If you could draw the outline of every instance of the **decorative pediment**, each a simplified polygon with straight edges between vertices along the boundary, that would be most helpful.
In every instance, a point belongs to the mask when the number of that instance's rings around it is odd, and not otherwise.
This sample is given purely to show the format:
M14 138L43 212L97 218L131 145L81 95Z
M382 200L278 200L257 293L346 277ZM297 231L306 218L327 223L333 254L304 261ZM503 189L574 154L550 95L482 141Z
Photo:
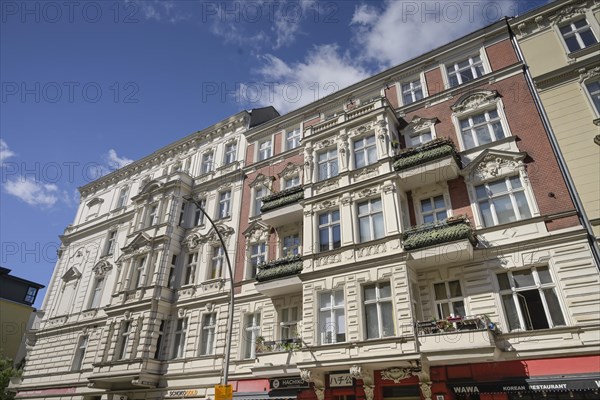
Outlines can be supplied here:
M194 232L188 235L187 235L183 241L183 245L188 249L186 250L192 250L196 248L200 243L202 240L202 238L200 234L196 232Z
M147 194L159 189L161 186L160 182L156 181L157 180L152 180L143 185L140 191L140 194Z
M144 233L141 233L134 237L129 244L122 248L123 254L129 254L134 253L138 254L149 251L150 245L152 242L151 238Z
M290 162L285 167L278 175L280 178L287 179L300 174L302 170L302 165L297 165Z
M361 135L373 129L373 123L372 121L352 129L348 132L349 136L354 136Z
M112 268L112 264L110 263L106 260L100 260L92 269L92 270L96 276L103 276L109 272Z
M267 187L270 187L272 181L276 179L272 176L267 176L261 173L259 173L254 180L250 183L249 184L250 187L254 187L260 185Z
M483 181L495 178L497 176L503 176L513 173L518 169L524 169L523 159L528 155L524 152L510 152L490 149L486 149L476 158L464 168L462 174L470 181Z
M65 283L66 283L79 279L81 276L81 272L75 267L71 267L65 272L61 278Z
M399 383L405 379L413 376L413 368L388 368L390 369L385 369L381 371L381 378L383 381L387 380L391 380L395 383Z
M232 227L222 224L216 224L216 227L225 241L229 237L233 235L235 231ZM201 237L201 241L206 242L213 242L220 241L216 231L214 227L209 230L207 234Z
M97 197L95 197L87 203L86 204L87 207L90 208L96 205L99 205L103 203L105 201L101 198Z
M456 103L451 107L453 111L460 113L466 112L480 108L488 105L495 102L499 92L495 91L481 90L478 91L467 93L460 97Z
M561 6L559 10L553 14L548 16L548 18L552 23L556 24L560 24L561 22L569 20L579 15L585 15L586 9L592 6L587 2L583 2L578 4L573 4Z
M264 223L260 221L253 221L247 229L243 233L247 240L252 241L260 241L265 240L268 238L270 227Z
M417 132L422 130L429 129L439 121L436 116L430 119L424 118L418 116L414 116L410 123L404 128L404 132Z

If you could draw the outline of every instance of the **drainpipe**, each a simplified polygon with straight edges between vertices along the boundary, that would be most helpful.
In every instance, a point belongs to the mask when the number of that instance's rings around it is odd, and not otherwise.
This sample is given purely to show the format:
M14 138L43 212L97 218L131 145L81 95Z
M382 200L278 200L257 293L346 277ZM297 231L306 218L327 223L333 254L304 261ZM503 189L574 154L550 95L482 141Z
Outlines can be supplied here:
M560 150L556 137L540 98L535 88L534 82L515 35L509 23L509 17L505 17L505 20L512 44L519 60L523 65L523 73L537 110L542 119L543 124L550 144L559 166L562 175L567 185L569 194L575 206L579 219L587 234L587 237L596 266L600 269L600 249L594 235L592 227L586 214L582 203L576 190L575 185L569 172L562 153Z

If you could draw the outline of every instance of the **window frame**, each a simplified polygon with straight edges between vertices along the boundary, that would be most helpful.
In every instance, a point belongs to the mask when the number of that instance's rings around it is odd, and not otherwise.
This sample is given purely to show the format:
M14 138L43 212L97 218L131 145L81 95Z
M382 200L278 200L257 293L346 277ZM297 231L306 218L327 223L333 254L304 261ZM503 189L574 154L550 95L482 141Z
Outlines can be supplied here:
M225 261L225 250L221 244L211 246L211 261L209 267L207 270L207 280L219 279L223 277L223 268Z
M147 259L147 255L142 255L134 260L134 264L132 270L130 285L130 290L138 290L143 283L142 279L142 275L143 275L146 267Z
M567 55L570 55L589 48L599 43L598 35L595 31L592 24L591 24L587 14L580 14L556 25L556 30L559 36L563 46L566 51ZM586 22L586 26L591 33L596 42L586 46L579 32L585 30L584 28L575 28L574 24L582 19ZM561 29L568 26L572 29L565 35L574 36L579 47L578 49L572 50L569 47L568 43ZM594 17L592 21L596 21Z
M592 112L596 119L600 117L600 77L596 76L585 80L581 83L586 97L589 103L590 108ZM596 92L592 92L588 86L594 84L598 86ZM594 94L596 94L597 102L594 98Z
M78 341L71 367L71 372L81 371L83 368L85 357L89 343L89 335L81 335Z
M256 341L259 336L261 336L261 312L255 312L253 313L245 313L243 321L244 324L243 328L244 336L244 341L242 359L256 359Z
M449 279L443 281L433 282L432 285L433 302L437 319L446 319L453 316L458 316L454 308L454 304L461 301L463 306L465 315L460 315L463 317L469 314L467 306L466 297L460 279ZM444 285L446 296L444 299L437 299L436 294L435 287L440 284ZM458 287L461 293L460 297L453 297L450 288L450 283L458 282ZM447 305L449 314L445 316L443 314L443 305Z
M128 349L132 331L132 320L124 320L121 324L119 331L119 336L118 341L117 352L115 352L116 360L123 360L127 358L129 352Z
M424 82L423 77L421 74L417 77L414 77L403 80L398 83L398 98L400 106L406 106L414 103L423 99L428 96L427 90L427 86ZM410 85L410 90L409 90L412 101L408 102L405 101L405 92L404 85ZM416 91L414 87L415 82L419 82L419 87L421 94L421 98L417 100L415 95Z
M201 329L200 348L200 356L209 356L215 354L215 343L217 323L217 312L210 312L202 315Z
M257 141L256 146L256 157L257 163L268 159L273 156L273 138L271 135L270 137ZM268 143L268 146L265 145ZM268 151L268 153L264 152Z
M301 255L301 249L302 243L301 238L299 232L290 232L282 235L281 240L281 257L291 257ZM290 246L286 246L286 239L291 238L295 238L293 237L297 238L297 243L295 243ZM285 250L291 250L291 255L290 252ZM295 253L293 252L295 248Z
M317 313L318 344L323 345L347 342L347 338L346 303L346 296L343 288L338 289L321 291L317 293ZM327 325L323 330L321 329L324 323L322 320L322 313L330 311L329 318L334 321L333 326L334 330L332 330L333 334L329 337L330 341L323 340L328 337L325 335L329 332ZM336 310L341 310L344 322L343 331L341 331L337 325L337 318L340 317L336 314ZM321 304L322 295L329 294L330 298L330 306L328 307ZM336 304L335 299L336 293L342 293L342 305ZM345 335L342 339L338 341L338 335Z
M129 187L127 186L123 186L120 190L117 199L117 201L115 209L119 209L124 207L128 204L127 203L129 191Z
M113 229L108 232L107 235L104 248L103 255L106 256L113 255L116 242L117 234L117 229Z
M34 303L36 298L39 291L39 289L35 287L29 285L23 301L29 304L33 304ZM30 293L31 290L33 290L33 293Z
M481 227L486 228L496 227L502 225L530 219L536 216L536 210L533 206L533 201L529 194L528 185L520 174L508 174L499 177L497 176L491 179L478 183L472 185L472 189L474 202L472 203L476 211ZM487 193L489 190L489 184L498 182L504 181L508 190L499 194L488 196L487 200L492 218L493 225L486 225L480 205L486 199L480 199L477 195L477 188L483 186ZM500 222L496 211L496 205L492 202L494 198L503 197L508 195L516 219L514 221ZM522 217L515 195L516 192L523 192L530 215L527 217ZM517 177L522 187L514 189L510 178Z
M298 323L302 320L301 315L301 308L296 305L291 305L289 306L280 308L277 310L279 326L278 333L280 340L287 340L294 339L299 337L298 327ZM284 320L284 311L288 311L287 312L288 319ZM295 320L292 318L293 314L292 310L295 310L296 316ZM284 331L288 331L287 335L284 335Z
M161 354L163 343L164 338L166 321L162 319L159 325L158 335L156 345L155 351L153 359L158 360L162 359L161 358Z
M259 184L252 188L252 217L256 217L262 214L261 210L262 204L262 198L268 196L269 192L269 188L261 184Z
M421 226L426 224L424 216L426 215L433 214L434 216L434 220L432 223L440 222L452 216L453 215L449 197L446 191L441 193L437 191L429 193L425 193L419 196L414 196L414 200L416 219ZM437 213L441 212L441 209L435 207L435 202L432 203L433 205L432 211L425 213L422 209L422 200L434 200L441 196L444 203L444 210L446 213L446 217L441 220L437 220Z
M232 190L226 190L218 193L218 203L217 212L218 214L216 219L219 220L231 218L231 214L232 210L231 211L232 199ZM227 212L224 214L225 210Z
M489 64L485 55L485 49L482 48L477 51L471 52L454 58L443 63L442 66L443 73L442 74L446 89L454 88L478 79L490 73L491 69ZM483 70L482 74L477 76L473 74L473 78L466 81L462 81L462 78L459 72L467 69L468 68L458 69L458 64L468 60L470 71L473 73L475 65L480 64ZM451 85L451 75L455 75L457 78L457 85ZM473 63L472 61L474 57L479 57L479 63ZM454 70L453 74L448 71L450 65Z
M300 186L301 185L300 176L299 174L295 174L283 179L283 189L281 190L289 189ZM288 184L293 183L290 185Z
M196 278L198 267L199 251L188 253L188 255L185 270L185 274L183 278L183 285L194 285L196 282Z
M224 150L223 161L223 165L229 165L237 161L237 142L233 141L235 142L230 142L225 144Z
M100 276L96 276L93 280L92 290L88 301L88 305L87 309L91 310L100 308L102 300L102 295L104 290L104 286L106 282L105 276L101 275Z
M383 201L381 197L372 197L356 202L356 207L355 212L357 224L357 243L363 243L384 238L386 234L385 226L385 222ZM374 219L379 214L381 215L382 229L381 236L376 237L376 231L375 229L376 223ZM361 221L365 218L367 218L369 228L368 237L363 238L362 226ZM366 203L368 207L368 212L365 214L360 214L360 207ZM380 202L380 210L373 211L373 202Z
M177 319L175 323L173 334L173 345L171 355L171 359L181 359L185 358L188 321L188 317L183 317Z
M211 150L203 153L201 159L201 175L209 174L210 173L214 171L214 152L215 151Z
M341 248L342 244L341 214L340 210L338 208L334 208L323 212L318 214L316 217L317 236L319 245L319 252L329 251ZM321 232L323 229L327 229L328 239L327 247L326 250L323 246L323 243L321 243ZM340 238L339 243L336 247L337 242L333 240L336 224L339 232L339 236ZM328 215L327 223L322 224L320 222L320 218L324 215ZM333 219L333 214L337 212L337 220Z
M267 260L268 252L267 241L262 240L262 241L253 242L249 244L248 253L248 261L246 271L246 279L255 279L258 272L258 266L266 262ZM256 253L253 252L256 247L258 249ZM261 253L261 247L263 251Z
M292 150L300 147L302 138L302 132L299 126L291 130L284 130L283 135L284 149L282 150L287 151ZM290 142L296 145L290 146Z
M469 150L483 146L491 145L510 136L506 132L502 116L497 109L484 108L479 110L469 113L458 118L459 128L459 133L463 150ZM487 143L480 143L478 134L475 129L485 126L490 137L491 141ZM468 129L471 139L474 144L474 146L466 148L465 137L463 136ZM502 131L503 137L496 137L496 132L493 127L495 122L499 123ZM486 123L475 123L473 119L482 115L483 115ZM469 123L468 128L462 128L462 122L468 119ZM496 111L497 117L493 118L489 114Z
M388 279L388 281L373 282L368 284L362 285L362 298L365 327L364 334L365 340L379 339L396 336L396 324L393 301L394 297L391 283ZM369 333L368 326L373 322L368 320L367 305L376 304L377 316L377 327L378 333L377 337L369 337ZM388 335L384 334L383 323L384 319L382 307L382 303L389 303L390 307L391 315L387 316L392 322L392 333ZM375 287L376 298L371 300L366 299L365 289L372 286ZM389 287L390 296L384 298L380 297L381 287L382 284L387 284Z
M379 161L379 156L377 148L377 141L375 133L364 135L357 137L352 140L353 156L352 158L354 169L360 169L375 164ZM360 151L364 158L364 165L358 165L357 157ZM372 161L368 158L373 155L374 159ZM361 148L357 149L357 144L361 144ZM372 143L369 144L368 142L372 137Z
M316 152L316 182L319 182L334 178L339 175L339 152L337 146L332 147ZM321 167L322 163L326 168L326 176L321 176ZM322 154L326 154L327 158L322 162L318 159ZM330 155L331 152L335 152L335 156Z
M194 202L194 214L193 227L195 227L204 226L205 222L205 215L200 209L201 208L206 211L207 199L205 198L201 198L197 200L197 201L200 206L200 208Z

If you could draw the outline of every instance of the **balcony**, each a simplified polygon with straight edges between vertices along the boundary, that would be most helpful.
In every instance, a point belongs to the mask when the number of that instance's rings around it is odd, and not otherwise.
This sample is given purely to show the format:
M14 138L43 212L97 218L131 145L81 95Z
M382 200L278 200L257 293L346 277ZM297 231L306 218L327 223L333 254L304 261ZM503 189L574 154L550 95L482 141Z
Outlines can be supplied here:
M430 361L434 360L441 361L456 357L456 351L473 356L488 357L494 354L497 349L496 342L496 335L500 332L495 324L491 322L487 316L479 316L451 317L441 320L434 320L416 323L416 328L420 352L425 353Z
M269 377L281 376L299 374L299 370L296 366L296 352L302 349L302 342L300 338L287 339L275 341L265 341L263 337L258 337L256 345L256 353L255 366L251 368L252 372L254 376Z
M404 249L410 253L408 261L413 266L421 266L425 267L443 264L466 261L472 258L473 254L473 248L477 245L477 240L472 228L467 218L463 216L452 217L440 222L420 226L409 230L403 233L403 243Z
M301 256L297 255L291 257L287 257L262 264L258 266L258 272L256 278L258 282L254 285L257 291L267 296L272 297L300 291L302 287L301 281L298 276L303 268L303 262Z
M304 191L302 186L296 186L267 196L262 199L263 203L261 209L263 221L274 227L278 227L302 219L302 207L298 202L304 198Z
M402 186L406 191L414 189L418 187L425 186L441 181L445 181L457 178L459 174L461 163L460 158L456 150L454 143L449 138L438 138L417 147L405 149L397 156L393 166L402 180Z
M386 98L376 98L359 106L343 112L327 120L314 125L309 128L311 131L308 135L314 135L343 123L353 120L370 113L375 110L382 109L388 106Z
M131 359L105 362L94 364L92 374L88 379L93 388L98 388L116 390L157 387L160 376L162 375L161 368L162 363L156 360L136 358L138 359Z

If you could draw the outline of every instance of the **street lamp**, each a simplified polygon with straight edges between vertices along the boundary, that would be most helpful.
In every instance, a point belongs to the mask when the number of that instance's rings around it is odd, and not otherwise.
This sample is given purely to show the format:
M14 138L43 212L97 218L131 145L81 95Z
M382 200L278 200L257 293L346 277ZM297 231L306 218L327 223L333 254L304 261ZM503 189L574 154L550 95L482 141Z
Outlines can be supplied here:
M222 383L224 385L228 385L229 359L230 361L231 342L233 322L234 302L234 293L233 270L225 242L215 223L195 198L191 197L197 209L201 211L208 220L215 231L221 243L226 259L229 273L230 287L230 298L228 319L227 326L226 343L224 357L224 371Z

